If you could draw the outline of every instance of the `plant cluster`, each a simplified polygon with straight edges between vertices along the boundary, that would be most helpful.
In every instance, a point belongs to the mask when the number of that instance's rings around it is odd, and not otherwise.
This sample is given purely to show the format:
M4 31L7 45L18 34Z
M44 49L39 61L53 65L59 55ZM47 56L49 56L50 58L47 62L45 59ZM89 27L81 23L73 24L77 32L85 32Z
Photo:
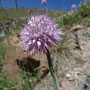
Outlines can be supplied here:
M74 25L78 23L81 23L83 19L88 17L89 19L90 17L90 3L89 3L83 2L85 3L81 3L79 8L76 12L76 10L72 10L72 11L66 14L62 17L60 21L57 22L63 27L67 29L69 29Z

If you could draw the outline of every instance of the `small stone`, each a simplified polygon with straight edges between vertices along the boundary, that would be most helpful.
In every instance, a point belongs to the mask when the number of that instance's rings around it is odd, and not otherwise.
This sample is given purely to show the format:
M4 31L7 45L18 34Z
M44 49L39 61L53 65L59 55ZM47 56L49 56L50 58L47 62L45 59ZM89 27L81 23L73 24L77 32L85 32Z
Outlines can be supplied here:
M3 30L0 34L0 37L4 37L5 35L4 31Z
M81 68L79 66L77 70L79 71L77 72L81 72Z
M82 68L78 68L77 70L77 74L80 75L81 69Z
M74 68L74 71L77 71L77 68Z
M78 74L80 74L81 70L81 68L79 66L78 68L74 68L74 71Z
M83 50L84 50L83 46L80 46L80 49Z
M73 76L69 76L71 77L67 79L70 81L74 81L75 79L75 77Z
M71 77L71 74L66 74L66 77L69 78Z

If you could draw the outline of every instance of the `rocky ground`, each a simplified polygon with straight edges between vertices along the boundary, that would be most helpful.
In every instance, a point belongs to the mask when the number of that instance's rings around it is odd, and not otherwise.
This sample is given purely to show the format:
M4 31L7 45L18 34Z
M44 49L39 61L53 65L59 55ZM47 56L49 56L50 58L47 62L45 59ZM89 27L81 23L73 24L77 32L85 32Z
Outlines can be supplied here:
M55 58L59 60L56 60L54 63L54 64L58 62L59 63L61 63L56 65L58 66L54 69L58 69L56 71L57 82L59 90L90 90L90 78L86 76L89 76L90 74L90 27L85 27L81 26L83 27L76 27L70 30L73 30L74 33L77 33L78 37L78 40L79 44L78 48L74 48L78 45L73 45L75 46L71 52L72 56L69 56L67 59L67 57L63 55L63 56L59 54L56 55L59 56ZM53 90L53 88L50 81L51 81L49 73L40 83L36 85L35 90ZM74 35L76 34L72 35L74 34L71 35L73 39L75 38ZM60 78L60 73L62 74L63 72L63 74ZM72 40L71 40L71 41L75 42ZM85 73L86 71L87 75ZM74 42L73 44L75 44ZM66 61L68 62L65 62Z
M78 25L72 28L71 28L69 37L69 41L70 45L69 50L61 52L57 51L52 51L52 55L53 65L55 70L55 74L57 79L57 83L59 90L90 90L90 78L88 78L90 74L90 26L86 26ZM4 62L4 66L7 71L7 76L9 80L15 80L13 79L20 80L20 74L21 70L27 71L33 75L35 73L34 69L39 67L39 69L37 71L39 79L40 78L42 78L40 82L37 84L35 86L34 90L53 90L53 87L51 83L51 79L50 74L48 70L47 59L45 55L43 54L42 56L38 54L34 56L29 56L25 54L22 50L21 45L17 36L13 36L15 37L9 37L11 38L7 39L8 43L8 47L9 46L6 53ZM1 24L0 24L2 28L3 26L8 29L5 31L9 30L9 24L5 24L5 26ZM1 31L0 34L2 37L2 32L4 31ZM37 83L36 81L35 83Z

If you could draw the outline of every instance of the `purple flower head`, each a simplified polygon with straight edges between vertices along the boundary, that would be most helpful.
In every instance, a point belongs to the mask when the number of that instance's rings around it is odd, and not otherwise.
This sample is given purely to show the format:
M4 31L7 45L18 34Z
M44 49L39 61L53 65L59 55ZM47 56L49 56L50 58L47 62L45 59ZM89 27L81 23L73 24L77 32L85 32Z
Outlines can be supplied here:
M72 6L73 11L74 10L76 9L76 5L74 3Z
M42 0L41 3L42 5L43 3L43 5L47 3L47 1L46 0Z
M48 17L48 15L33 15L35 16L30 16L32 17L28 18L28 24L25 24L23 29L22 27L22 30L20 34L21 34L21 37L20 38L23 44L23 47L24 51L25 51L30 54L34 54L38 52L38 50L41 54L41 52L46 53L46 51L45 47L49 50L51 50L51 46L52 44L57 45L57 41L60 40L61 40L60 35L61 35L63 34L61 30L60 31L59 26L60 25L56 24L55 20Z

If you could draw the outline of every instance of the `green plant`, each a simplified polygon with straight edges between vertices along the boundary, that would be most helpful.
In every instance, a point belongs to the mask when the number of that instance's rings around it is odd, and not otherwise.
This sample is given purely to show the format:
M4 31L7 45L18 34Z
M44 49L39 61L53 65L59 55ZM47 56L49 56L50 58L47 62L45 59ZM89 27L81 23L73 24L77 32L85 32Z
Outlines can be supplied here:
M64 15L63 16L59 21L58 19L58 23L64 28L68 29L68 30L74 25L82 22L83 19L87 17L90 18L90 3L82 3L79 9L76 11L71 12L67 13Z
M21 73L22 81L21 79L22 84L21 82L22 88L24 90L33 90L34 85L40 81L40 78L38 78L37 74L32 75L28 72L22 71Z
M7 47L5 46L0 46L0 72L3 66L4 59L5 53L7 49Z
M82 3L78 11L78 13L82 18L89 17L90 17L90 3Z

